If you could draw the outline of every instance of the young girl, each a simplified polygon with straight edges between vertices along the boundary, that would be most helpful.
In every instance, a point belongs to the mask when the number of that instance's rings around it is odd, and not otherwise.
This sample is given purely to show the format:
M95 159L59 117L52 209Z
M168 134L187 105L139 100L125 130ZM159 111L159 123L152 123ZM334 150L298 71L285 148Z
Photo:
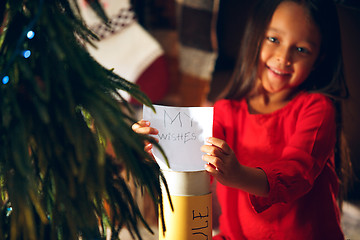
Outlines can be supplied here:
M245 33L237 67L233 77L233 81L225 100L217 101L214 106L214 137L207 141L212 145L204 145L201 150L206 154L202 157L207 163L206 170L218 180L217 194L222 213L220 220L220 234L212 239L278 239L344 239L340 224L340 217L337 203L338 179L335 171L334 152L337 134L335 117L336 111L332 101L327 96L338 96L346 90L342 75L342 61L336 10L330 0L274 0L262 2L254 7L256 13L252 14Z
M217 101L214 106L214 137L208 139L209 145L204 145L201 150L205 153L202 158L206 162L206 169L217 181L217 196L221 207L220 232L213 240L268 239L344 239L340 224L340 215L337 203L338 179L336 174L334 157L337 140L336 109L330 97L338 97L347 92L342 73L342 61L336 9L331 0L273 0L260 2L255 5L246 29L240 52L238 63L233 76L233 80L225 99ZM150 127L149 122L141 121L133 127L138 133L156 134L157 130Z

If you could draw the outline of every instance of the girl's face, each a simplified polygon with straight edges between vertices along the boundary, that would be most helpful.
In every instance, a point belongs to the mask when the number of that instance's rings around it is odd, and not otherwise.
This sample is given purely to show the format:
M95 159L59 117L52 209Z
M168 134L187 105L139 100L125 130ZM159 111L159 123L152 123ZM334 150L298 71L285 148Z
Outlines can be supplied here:
M313 23L305 9L299 4L292 2L282 2L277 8L273 15L268 28L265 33L265 37L262 44L258 66L258 74L261 84L265 91L271 94L280 93L290 93L297 88L300 84L304 82L311 72L318 57L321 43L321 37L317 26Z

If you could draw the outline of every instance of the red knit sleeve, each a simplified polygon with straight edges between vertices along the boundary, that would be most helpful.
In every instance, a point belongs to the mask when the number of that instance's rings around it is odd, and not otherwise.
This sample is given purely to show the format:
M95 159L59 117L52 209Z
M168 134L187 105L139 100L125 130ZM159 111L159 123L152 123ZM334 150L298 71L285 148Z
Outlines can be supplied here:
M323 169L327 161L333 153L336 137L335 111L333 105L329 99L319 94L314 94L301 109L297 119L295 131L292 135L288 144L283 150L280 160L259 167L266 172L270 189L268 197L261 197L250 195L250 200L256 212L261 212L265 210L275 203L288 203L302 196L311 190L314 182Z

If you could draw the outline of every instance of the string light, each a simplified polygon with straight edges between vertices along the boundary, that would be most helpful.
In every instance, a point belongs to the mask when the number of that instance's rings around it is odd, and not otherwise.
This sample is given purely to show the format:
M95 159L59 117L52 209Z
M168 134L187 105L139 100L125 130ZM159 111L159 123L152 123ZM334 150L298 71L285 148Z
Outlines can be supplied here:
M11 208L13 207L8 207L6 210L6 216L9 217L13 209Z
M42 10L43 8L44 0L39 0L39 10L36 15L35 17L30 23L26 29L28 30L23 31L18 40L16 46L14 53L7 62L5 66L1 71L0 76L4 76L2 79L2 83L6 85L9 81L9 77L6 74L15 60L16 57L19 56L19 51L20 53L21 51L23 57L25 58L29 58L31 54L31 51L29 50L22 51L20 50L26 36L29 40L30 39L34 38L35 34L35 32L28 29L33 29L34 26L41 15Z
M27 32L27 37L28 39L32 39L35 35L34 31L31 30Z
M31 54L31 51L30 50L27 50L23 51L23 57L25 58L29 58Z
M2 80L3 85L4 84L7 84L9 81L9 76L4 76Z
M26 50L22 51L22 56L27 59L28 58L31 56L31 51L29 50ZM29 30L26 35L27 38L29 39L33 39L35 35L35 32L31 30ZM9 75L8 77L7 75L2 78L2 82L4 85L8 83L9 81Z

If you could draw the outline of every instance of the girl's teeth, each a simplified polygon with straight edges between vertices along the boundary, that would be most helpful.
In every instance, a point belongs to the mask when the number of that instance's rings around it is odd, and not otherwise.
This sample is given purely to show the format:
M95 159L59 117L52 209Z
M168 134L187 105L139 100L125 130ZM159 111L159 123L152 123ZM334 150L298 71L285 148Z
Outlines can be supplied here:
M282 75L286 75L286 73L281 72L274 69L271 70L277 74Z

